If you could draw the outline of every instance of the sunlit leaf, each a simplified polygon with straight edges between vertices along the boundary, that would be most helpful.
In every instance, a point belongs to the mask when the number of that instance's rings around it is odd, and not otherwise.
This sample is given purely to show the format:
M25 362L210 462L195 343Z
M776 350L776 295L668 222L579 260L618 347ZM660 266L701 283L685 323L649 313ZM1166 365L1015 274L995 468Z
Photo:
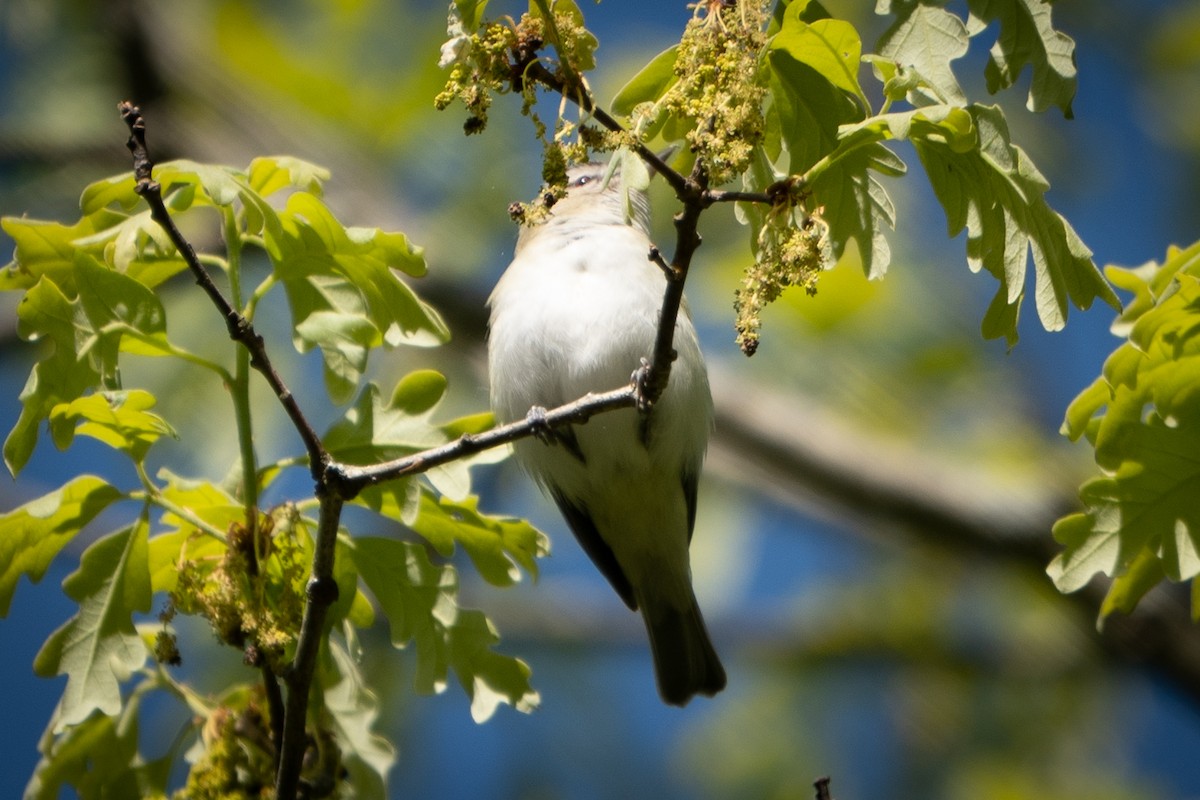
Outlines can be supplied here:
M18 331L22 337L31 340L45 339L52 344L33 369L19 397L23 409L4 444L4 458L10 472L15 475L24 467L36 447L40 427L57 405L75 400L100 382L100 374L88 358L77 353L77 337L81 340L93 335L79 302L69 300L52 280L43 277L26 293L18 305ZM60 447L66 447L73 435L73 428L69 426L66 430L52 429Z
M397 269L414 276L424 274L425 266L421 250L411 245L403 235L365 228L344 228L317 197L300 191L290 196L285 210L279 215L280 229L265 233L265 242L279 280L284 284L293 316L295 345L303 352L318 346L325 357L327 387L333 400L343 402L351 396L365 368L367 355L372 347L406 345L428 346L444 342L450 334L438 314L421 300L396 274Z
M536 578L537 572L536 559L548 554L549 542L546 536L523 520L485 515L479 512L477 497L456 502L445 497L436 498L424 493L421 499L420 512L411 527L425 538L444 556L449 557L457 545L461 545L482 577L494 585L506 586L520 579L520 567Z
M343 418L333 425L323 438L326 447L339 459L354 464L370 464L389 460L446 442L446 436L429 420L445 389L446 381L441 374L431 370L421 370L405 376L398 382L391 395L386 400L378 386L369 383Z
M922 3L881 3L877 5L877 13L895 12L896 18L880 38L878 54L903 66L915 69L935 90L942 101L958 105L966 105L967 99L954 73L951 63L965 55L969 47L968 29L961 18L935 5Z
M786 52L795 60L812 68L833 86L858 99L864 112L868 110L870 105L858 81L857 75L862 54L862 43L854 26L842 20L824 19L809 23L800 20L801 4L792 4L785 13L782 28L770 43L770 50Z
M88 354L97 364L97 368L103 375L116 370L117 351L121 350L146 355L160 355L168 351L165 332L165 311L161 301L153 291L137 281L103 264L90 255L81 252L77 254L76 275L81 306L92 328L78 344L79 352Z
M134 691L116 716L94 714L78 724L66 727L59 736L53 735L54 722L38 746L42 756L25 790L25 800L57 800L65 795L65 789L70 786L81 800L99 800L116 797L152 797L165 795L169 773L169 758L148 762L138 752L138 720L144 691Z
M454 6L457 10L463 26L467 32L475 32L481 23L484 12L489 0L454 0Z
M1047 570L1061 591L1077 590L1100 571L1114 579L1100 617L1118 610L1127 611L1164 576L1174 581L1194 580L1200 571L1200 495L1200 434L1200 246L1199 242L1185 250L1172 248L1161 270L1166 282L1145 266L1123 272L1109 268L1116 283L1135 290L1135 302L1113 326L1130 337L1105 361L1102 376L1070 404L1063 428L1074 439L1085 435L1095 448L1096 463L1103 473L1086 481L1079 491L1084 511L1067 516L1055 524L1055 536L1065 548Z
M60 488L27 503L0 516L0 617L6 616L20 576L25 574L33 583L40 581L52 561L66 544L98 514L123 495L120 491L97 476L85 475L75 478Z
M500 640L491 624L481 612L460 609L457 604L457 576L453 567L432 565L424 549L410 542L363 537L353 540L350 551L362 577L388 619L392 643L398 648L414 642L417 666L414 682L418 692L441 693L446 687L449 670L453 670L472 702L472 715L478 723L488 719L500 703L506 703L523 712L533 711L540 699L529 683L530 670L522 661L495 652L492 647Z
M1064 327L1070 303L1084 310L1097 298L1120 310L1120 302L1091 259L1091 253L1065 219L1048 205L1044 196L1049 184L1020 148L1011 143L1004 115L998 107L972 106L968 109L979 137L978 149L956 148L942 136L913 136L913 141L938 198L946 213L951 237L966 229L968 262L972 269L986 268L1001 283L995 305L1002 297L1009 306L1020 302L1025 295L1027 263L1031 254L1034 268L1034 302L1043 328L1053 331ZM1003 331L1011 346L1017 339L1015 312L1002 317L1012 325ZM991 334L1002 332L995 312L989 312Z
M326 169L310 162L290 156L258 157L251 162L248 172L248 182L251 189L264 198L284 189L297 189L320 197L324 183L330 179L330 172Z
M576 71L585 72L595 68L595 51L598 46L598 39L586 28L583 15L575 0L534 0L530 4L530 14L546 20L546 43L553 45L560 58ZM556 20L564 16L570 25L580 31L575 36L560 36Z
M83 552L79 569L66 578L62 586L67 595L80 604L79 612L51 635L35 658L34 671L45 678L64 673L69 678L61 702L56 732L81 722L97 710L110 716L119 713L122 704L120 684L146 661L147 651L133 624L132 614L150 611L151 594L147 558L148 524L143 516L136 524L98 540Z
M396 761L396 750L387 739L375 732L379 715L379 698L368 686L352 656L335 641L330 639L320 674L324 692L324 706L329 713L333 732L341 749L345 765L350 772L356 797L362 800L383 800L386 796L387 775Z
M422 547L412 543L372 537L356 537L347 548L362 579L378 603L389 626L392 645L402 649L411 642L414 646L416 661L415 688L425 694L439 693L445 689L449 665L446 649L446 630L455 623L458 613L456 598L458 583L457 574L452 567L434 565Z
M865 273L873 278L882 276L890 264L891 252L885 233L895 228L895 209L886 191L872 173L901 174L905 169L904 163L882 144L875 143L855 150L819 176L811 184L815 201L823 208L821 216L829 226L834 256L839 257L850 240L856 241Z
M630 115L636 106L645 102L657 102L677 80L674 70L678 48L676 44L657 55L620 89L611 104L611 111L616 114L626 116Z
M174 429L159 416L148 411L156 404L155 397L145 390L135 389L123 392L103 392L84 397L55 407L50 414L51 424L74 426L77 434L90 436L128 454L139 463L143 461L149 448L163 435L177 437Z
M471 714L476 723L482 723L490 719L501 704L509 704L519 711L530 714L540 703L540 695L530 685L531 669L522 660L502 655L491 649L501 640L495 628L481 611L464 610L459 615L448 639L450 664L471 701Z
M1000 20L1000 32L990 52L990 59L985 70L988 91L994 93L1013 85L1026 65L1032 65L1033 74L1027 104L1030 111L1041 112L1057 105L1068 119L1073 117L1072 104L1077 84L1074 41L1068 36L1054 29L1051 18L1051 3L1046 0L969 0L968 27L972 36L980 34L992 21Z
M16 243L13 262L0 271L0 290L30 289L43 277L53 282L63 294L73 296L75 292L74 284L76 241L108 229L126 219L124 215L106 211L100 211L69 226L60 223L10 217L0 218L0 226Z

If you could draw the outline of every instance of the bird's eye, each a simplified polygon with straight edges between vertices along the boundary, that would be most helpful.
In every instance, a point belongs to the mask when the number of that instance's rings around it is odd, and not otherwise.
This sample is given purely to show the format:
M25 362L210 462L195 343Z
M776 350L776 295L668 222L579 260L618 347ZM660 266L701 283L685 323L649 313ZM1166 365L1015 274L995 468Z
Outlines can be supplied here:
M581 187L587 184L592 179L590 175L583 175L572 182L572 187Z

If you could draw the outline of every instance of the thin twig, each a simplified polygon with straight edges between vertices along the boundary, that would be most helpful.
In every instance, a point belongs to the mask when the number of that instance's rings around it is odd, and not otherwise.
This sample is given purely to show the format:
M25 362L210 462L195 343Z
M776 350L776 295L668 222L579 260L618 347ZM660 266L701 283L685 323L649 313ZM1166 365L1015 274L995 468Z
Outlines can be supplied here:
M776 202L774 197L765 192L752 192L733 190L707 190L706 195L710 203L727 202L749 202L767 204L772 204Z
M317 434L305 417L292 394L270 362L263 339L222 294L205 267L200 262L193 248L176 226L165 205L160 184L152 178L152 163L145 143L145 122L139 108L128 101L119 104L120 114L131 132L127 145L133 157L137 194L147 201L153 218L165 231L191 271L197 283L206 292L225 320L231 338L246 348L251 355L251 365L264 376L300 434L310 458L310 466L314 479L319 482L329 458Z
M624 133L627 129L604 109L596 105L589 92L581 87L568 85L558 76L547 68L539 61L532 61L525 70L525 77L537 81L551 90L560 93L569 100L578 104L580 108L603 126L611 131ZM687 178L672 168L657 154L643 143L639 142L634 145L633 149L647 164L653 171L659 173L682 200L684 196L695 192L695 186L689 186Z
M533 435L539 427L546 425L553 427L582 423L599 413L637 405L637 389L632 383L626 387L599 394L589 394L582 398L547 411L539 422L526 419L507 424L479 434L464 435L444 445L388 462L368 466L332 465L329 471L331 480L337 484L339 496L351 498L368 486L423 472L446 463Z

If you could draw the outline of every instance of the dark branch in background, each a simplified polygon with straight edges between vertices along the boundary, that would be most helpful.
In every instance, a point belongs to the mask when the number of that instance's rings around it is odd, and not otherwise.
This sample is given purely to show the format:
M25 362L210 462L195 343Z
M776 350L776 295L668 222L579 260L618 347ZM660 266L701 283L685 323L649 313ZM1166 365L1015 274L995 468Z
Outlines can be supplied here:
M883 447L878 437L863 431L830 412L819 398L782 392L721 368L720 360L708 364L717 418L704 474L769 499L803 515L829 521L840 530L875 544L907 551L914 546L933 546L959 560L976 557L990 564L1004 563L1046 586L1045 567L1059 550L1049 533L1053 520L1076 508L1074 476L1065 474L1061 485L1043 485L1037 494L1018 498L964 471L939 468L938 454L915 445ZM1200 708L1200 629L1192 623L1186 595L1173 585L1149 593L1129 615L1112 614L1098 633L1095 623L1108 583L1100 578L1077 593L1055 596L1055 607L1066 610L1081 638L1093 644L1110 663L1140 669L1160 676L1195 708ZM436 281L426 285L423 297L442 310L459 343L481 348L486 326L483 294L472 300L472 286ZM548 626L561 633L561 620L543 624L539 609L525 609L505 621L506 630L522 626L546 638ZM740 620L731 635L769 647ZM794 417L797 409L804 409L805 425L780 425L780 421ZM770 628L770 643L795 631ZM588 640L582 632L571 644ZM592 622L592 634L605 623Z
M814 783L815 795L816 800L832 800L832 796L830 792L830 784L831 780L828 776L817 779Z
M717 432L709 452L709 471L811 513L816 508L832 509L839 519L855 521L854 528L903 547L905 540L894 540L895 531L957 554L974 554L990 562L1004 561L1047 583L1045 567L1060 551L1049 532L1054 520L1075 507L1073 486L1047 487L1036 498L1022 499L986 487L976 476L948 473L932 464L922 452L909 448L891 452L877 441L818 413L819 403L798 403L760 386L753 389L754 405L746 406L747 387L712 370ZM1168 587L1148 593L1130 614L1113 613L1097 633L1095 623L1108 589L1108 581L1098 577L1078 592L1060 597L1063 604L1074 607L1078 630L1116 662L1154 670L1200 708L1200 632L1192 622L1186 598ZM799 406L804 406L807 424L803 428L778 425Z

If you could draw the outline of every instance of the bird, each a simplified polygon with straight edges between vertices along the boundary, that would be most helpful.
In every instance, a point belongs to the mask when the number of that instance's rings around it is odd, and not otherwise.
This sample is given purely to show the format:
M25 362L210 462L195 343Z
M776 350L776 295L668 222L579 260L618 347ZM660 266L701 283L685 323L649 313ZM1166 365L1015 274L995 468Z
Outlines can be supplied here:
M556 504L582 548L629 608L640 612L648 635L660 697L670 705L684 706L697 694L712 696L726 687L726 674L710 638L692 587L689 548L696 519L698 484L714 413L704 357L685 301L674 330L675 357L666 388L645 417L634 407L594 415L586 424L558 428L515 442L515 458ZM491 406L500 422L519 421L580 397L630 384L631 374L653 351L667 277L650 256L649 199L643 186L622 186L622 174L601 163L582 163L568 169L566 194L551 206L547 220L521 228L511 262L489 297L488 362Z

